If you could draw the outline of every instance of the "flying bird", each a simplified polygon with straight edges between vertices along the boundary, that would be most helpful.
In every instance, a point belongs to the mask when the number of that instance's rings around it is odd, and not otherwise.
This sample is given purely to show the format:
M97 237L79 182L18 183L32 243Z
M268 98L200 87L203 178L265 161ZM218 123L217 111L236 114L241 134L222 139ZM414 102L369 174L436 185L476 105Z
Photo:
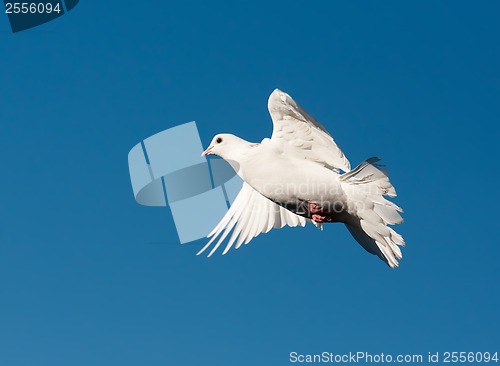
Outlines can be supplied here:
M210 241L200 250L199 255L213 245L208 257L212 255L229 235L223 254L233 247L238 248L260 234L269 232L273 228L305 226L308 221L321 229L325 223L337 222L344 223L356 241L368 252L376 255L391 267L396 267L402 256L400 246L404 246L404 238L387 225L402 224L401 208L383 196L396 197L396 192L389 180L387 173L378 162L379 158L370 158L351 170L350 163L326 129L288 95L276 88L271 94L268 101L268 107L273 123L272 138L266 138L259 143L251 143L231 134L217 134L202 155L216 155L226 160L244 181L242 188L225 215L209 235Z

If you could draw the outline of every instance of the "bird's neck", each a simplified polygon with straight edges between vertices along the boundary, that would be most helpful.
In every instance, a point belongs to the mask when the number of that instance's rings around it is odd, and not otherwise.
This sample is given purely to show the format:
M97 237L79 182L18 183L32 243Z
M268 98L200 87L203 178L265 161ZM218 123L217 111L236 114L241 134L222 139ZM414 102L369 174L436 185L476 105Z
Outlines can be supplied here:
M239 176L243 178L243 172L248 164L252 159L253 155L258 151L259 144L251 143L241 139L241 143L236 147L232 149L230 153L226 156L224 158L232 167Z

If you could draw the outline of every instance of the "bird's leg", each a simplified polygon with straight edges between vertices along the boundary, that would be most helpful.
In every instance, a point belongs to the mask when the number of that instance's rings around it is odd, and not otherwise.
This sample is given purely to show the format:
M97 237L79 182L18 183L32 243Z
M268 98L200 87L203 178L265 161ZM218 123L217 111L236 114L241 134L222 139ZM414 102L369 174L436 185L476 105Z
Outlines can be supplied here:
M328 215L323 215L326 213L324 209L320 206L315 203L310 202L309 205L309 211L311 215L311 219L316 222L319 223L328 222L332 221L332 218Z

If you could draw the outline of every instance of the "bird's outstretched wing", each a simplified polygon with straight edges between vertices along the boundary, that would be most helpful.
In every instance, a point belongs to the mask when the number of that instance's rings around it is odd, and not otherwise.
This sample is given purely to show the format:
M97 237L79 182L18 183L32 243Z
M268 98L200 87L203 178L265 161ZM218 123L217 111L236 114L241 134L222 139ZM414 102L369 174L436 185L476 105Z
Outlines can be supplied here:
M274 125L271 141L287 141L287 153L294 152L305 158L319 163L329 168L338 170L340 169L346 172L350 171L350 163L333 139L323 126L296 103L288 94L277 89L269 96L268 107Z
M243 186L230 208L226 214L219 223L207 237L211 238L209 242L197 253L198 255L204 252L218 237L219 239L208 255L210 257L218 248L232 230L232 234L223 252L224 255L236 242L235 248L239 248L243 243L246 244L252 239L262 233L266 233L273 228L281 228L286 225L293 227L298 226L305 226L307 219L303 217L299 216L275 203L262 195L254 189L248 183L243 183Z

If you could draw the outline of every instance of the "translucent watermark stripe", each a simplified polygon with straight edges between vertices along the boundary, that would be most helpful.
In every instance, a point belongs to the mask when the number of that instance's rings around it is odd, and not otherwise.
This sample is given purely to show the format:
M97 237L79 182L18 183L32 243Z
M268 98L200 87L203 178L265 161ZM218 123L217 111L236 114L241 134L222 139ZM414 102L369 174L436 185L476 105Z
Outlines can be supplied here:
M168 129L156 134L135 145L129 153L128 158L130 177L135 199L139 204L147 206L170 206L180 243L185 243L205 237L225 214L230 204L234 200L242 185L241 181L229 164L221 159L212 160L210 165L201 154L203 149L195 121ZM194 215L204 220L193 220Z

